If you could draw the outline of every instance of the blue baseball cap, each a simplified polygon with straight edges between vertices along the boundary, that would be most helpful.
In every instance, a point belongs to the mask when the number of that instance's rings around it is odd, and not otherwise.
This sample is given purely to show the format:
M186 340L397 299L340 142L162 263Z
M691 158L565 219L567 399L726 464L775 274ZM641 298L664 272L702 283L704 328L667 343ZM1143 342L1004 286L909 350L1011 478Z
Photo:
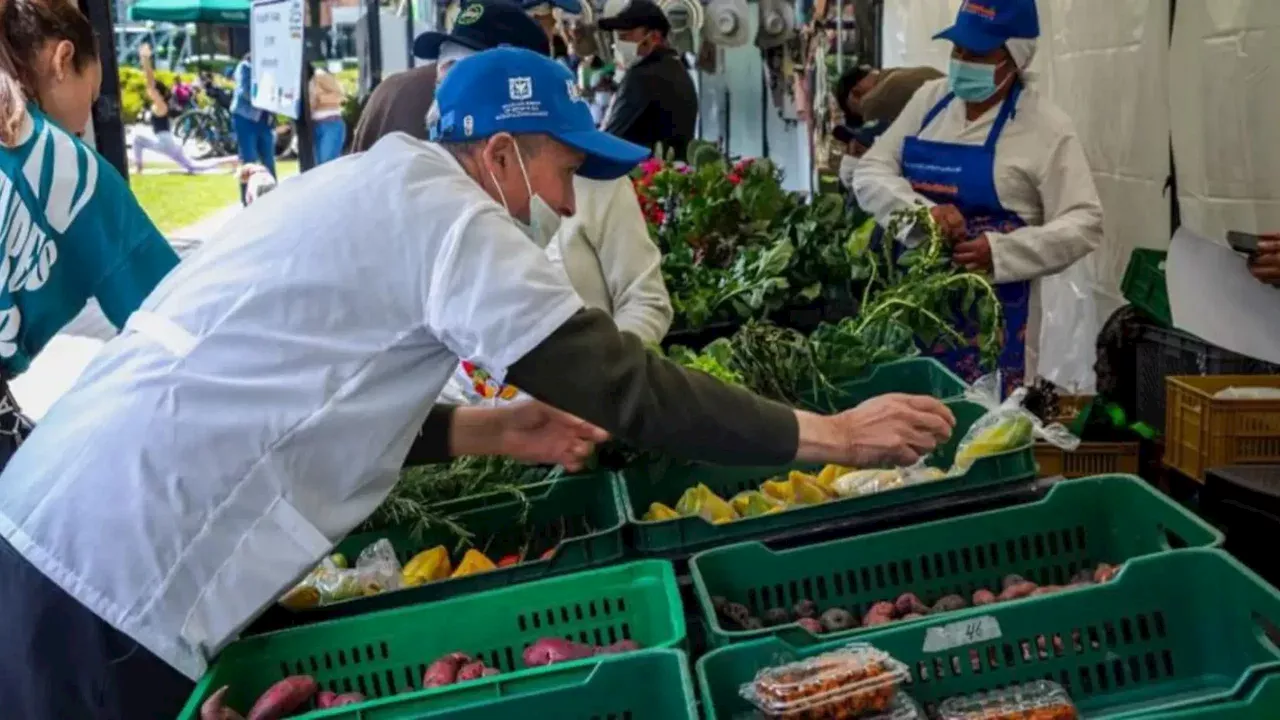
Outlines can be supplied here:
M554 8L559 9L566 13L573 15L581 14L582 6L580 0L518 0L522 9L528 12L541 7L545 5Z
M455 20L451 33L432 31L422 33L414 40L414 55L423 59L434 60L438 58L443 44L449 42L481 52L504 44L525 48L546 55L550 55L550 45L546 34L538 23L531 18L517 5L507 0L470 0L463 5Z
M1039 37L1040 30L1035 0L965 0L960 9L955 24L934 36L934 40L941 39L948 40L963 49L975 53L986 54L1004 45L1007 40L1015 38L1032 39Z
M440 117L430 132L431 140L437 142L467 142L479 140L504 132L514 135L543 134L584 153L586 158L577 174L590 179L609 180L625 175L650 154L650 150L597 129L586 101L581 97L574 75L562 65L543 55L522 48L500 47L462 59L455 64L437 89L435 99Z

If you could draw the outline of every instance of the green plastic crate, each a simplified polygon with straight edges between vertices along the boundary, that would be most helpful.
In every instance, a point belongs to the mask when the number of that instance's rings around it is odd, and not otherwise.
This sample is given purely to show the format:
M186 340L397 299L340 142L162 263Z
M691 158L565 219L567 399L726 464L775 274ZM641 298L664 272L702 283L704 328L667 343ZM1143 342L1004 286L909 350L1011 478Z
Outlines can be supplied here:
M1144 720L1274 720L1280 716L1280 675L1269 674L1246 690L1244 698L1223 703L1165 713L1161 713L1139 716Z
M788 468L733 468L666 461L625 470L618 475L628 522L632 523L631 534L632 546L639 552L659 555L688 554L713 546L780 533L784 531L964 491L1035 478L1036 472L1032 443L1024 448L980 459L962 476L936 482L925 483L863 497L838 500L714 526L697 516L662 522L648 522L641 520L652 502L661 502L673 507L685 490L702 482L726 500L741 491L755 489L765 480L786 472ZM947 403L956 416L957 425L951 440L934 452L932 463L944 468L951 467L957 445L969 426L986 412L982 406L966 400L952 400ZM797 466L802 469L817 470L811 466Z
M1163 251L1139 248L1133 250L1122 281L1122 293L1129 302L1165 327L1172 327L1170 303L1168 295L1164 265L1168 254Z
M832 383L834 387L814 393L806 399L807 406L819 412L833 412L849 409L873 397L888 393L903 393L925 395L945 400L962 398L968 386L957 376L934 358L912 358L879 365L861 377Z
M474 535L474 545L496 563L505 555L518 554L527 541L529 561L510 567L341 602L295 613L312 622L415 604L494 589L616 562L624 556L623 509L616 484L605 473L562 477L523 488L530 502L526 523L515 522L525 508L523 503L506 493L493 493L465 498L437 506L442 513L453 516ZM465 551L454 534L445 528L432 528L416 538L405 527L383 532L364 533L348 537L335 548L353 564L362 549L382 538L390 540L402 565L422 550L441 545L448 547L455 568ZM555 548L554 556L546 560L538 560L545 551Z
M526 646L543 637L557 636L594 644L607 644L630 638L644 648L676 648L685 645L686 629L675 574L669 562L643 561L572 574L448 600L353 617L239 640L225 649L197 687L179 720L196 720L202 700L222 685L230 686L227 703L243 712L272 684L291 674L308 674L334 692L358 691L372 699L387 698L390 703L414 698L413 712L393 710L378 715L362 714L359 718L417 718L420 704L442 709L456 707L452 694L466 690L467 685L421 690L421 678L428 664L449 652L466 651L505 673L476 684L526 679L528 689L551 689L561 685L549 670L593 663L588 659L551 668L525 669L520 655ZM465 691L456 702L466 704Z
M1253 668L1280 660L1280 650L1264 633L1280 621L1280 593L1219 549L1188 549L1130 560L1112 581L1089 588L960 611L941 619L941 624L906 623L867 633L857 639L882 649L906 664L911 674L907 691L929 709L947 698L1039 679L1057 680L1069 692L1082 715L1092 720L1141 717L1145 714L1230 699ZM751 708L737 691L762 668L842 647L849 639L802 645L775 636L721 648L703 657L696 668L706 717L729 719Z
M1003 576L1015 573L1042 584L1064 584L1079 570L1181 547L1209 547L1222 545L1222 534L1134 476L1115 475L1057 482L1042 499L1032 503L778 552L758 543L745 543L701 552L690 561L690 572L703 614L709 643L714 647L777 633L813 636L795 624L754 631L730 630L721 625L710 599L717 595L745 605L758 616L773 607L792 608L800 599L811 599L823 610L840 607L861 618L871 605L912 591L930 606L942 596L955 593L968 599L977 588L999 588ZM931 624L937 619L930 617L911 622ZM857 629L842 636L867 632Z

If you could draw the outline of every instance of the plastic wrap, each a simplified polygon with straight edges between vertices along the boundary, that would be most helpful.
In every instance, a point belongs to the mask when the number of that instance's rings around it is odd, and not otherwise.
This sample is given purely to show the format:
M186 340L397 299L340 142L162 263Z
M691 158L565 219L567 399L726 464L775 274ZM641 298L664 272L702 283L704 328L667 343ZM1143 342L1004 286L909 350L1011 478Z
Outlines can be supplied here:
M865 643L855 643L840 649L807 659L761 670L753 680L740 688L741 696L756 706L766 717L798 720L802 718L825 717L853 720L879 717L892 709L900 685L910 676L907 667L885 653Z
M1259 400L1275 400L1280 399L1280 388L1266 387L1242 387L1232 386L1219 391L1213 395L1215 399Z
M1057 683L1041 680L1011 687L1001 690L948 699L938 707L938 720L1076 720L1080 717L1068 693Z
M978 459L1024 447L1038 438L1064 450L1075 451L1081 440L1059 423L1046 424L1022 406L1028 390L1020 387L1003 402L998 402L999 380L996 375L980 378L966 393L966 398L990 409L972 424L958 444L952 474L965 471Z
M1095 293L1096 285L1092 258L1085 258L1058 274L1040 279L1040 298L1041 316L1040 335L1037 351L1037 375L1075 395L1091 395L1096 393L1096 344L1099 331Z
M938 468L927 466L923 460L912 466L903 468L887 469L852 470L838 477L831 485L834 490L841 498L861 497L898 489L920 483L941 480L948 476L946 472Z
M362 550L354 568L343 568L336 555L327 557L320 564L281 599L281 604L292 609L302 609L330 604L400 588L402 569L391 543L385 539L381 539Z

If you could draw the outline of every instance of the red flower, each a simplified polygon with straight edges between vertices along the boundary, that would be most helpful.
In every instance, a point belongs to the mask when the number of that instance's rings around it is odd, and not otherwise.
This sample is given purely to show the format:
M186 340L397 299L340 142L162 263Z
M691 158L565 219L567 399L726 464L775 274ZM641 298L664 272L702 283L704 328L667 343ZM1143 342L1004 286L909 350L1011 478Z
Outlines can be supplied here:
M663 169L664 165L663 161L657 158L649 158L649 159L640 164L640 168L646 177L651 176Z
M742 180L741 176L736 173L731 173L727 176L728 182L734 185L740 184Z
M660 207L655 207L652 212L650 218L655 224L661 225L666 220L666 213Z

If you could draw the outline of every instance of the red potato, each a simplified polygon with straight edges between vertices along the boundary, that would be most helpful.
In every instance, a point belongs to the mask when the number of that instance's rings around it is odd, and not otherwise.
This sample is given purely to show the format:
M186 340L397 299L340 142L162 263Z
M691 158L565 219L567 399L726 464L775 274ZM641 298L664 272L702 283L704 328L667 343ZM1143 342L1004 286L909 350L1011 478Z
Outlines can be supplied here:
M1062 591L1064 588L1060 586L1053 585L1049 586L1043 586L1036 589L1029 594L1030 597L1036 597L1056 593Z
M996 598L1001 601L1009 601L1023 598L1028 596L1037 589L1036 583L1025 581L1012 585L1007 588Z
M873 610L864 617L862 627L872 627L891 623L895 619L890 615L877 613Z
M229 689L229 686L222 686L211 695L201 704L200 720L243 720L243 716L234 710L225 706L225 697Z
M798 625L814 634L819 635L823 633L824 629L820 621L815 618L802 618L797 621Z
M538 667L573 660L591 657L596 653L593 647L560 638L542 638L529 646L522 652L522 657L527 667Z
M913 593L905 593L898 597L894 605L896 615L901 616L905 616L911 614L924 615L929 613L930 609Z
M485 667L480 675L483 677L488 677L500 674L500 670L490 667Z
M279 720L298 710L317 693L318 686L311 676L300 675L286 678L273 685L257 700L245 720Z
M925 616L920 613L908 613L899 618L903 621L917 619Z
M874 614L884 615L893 618L898 614L894 604L886 601L882 601L874 604L868 609L867 615Z
M998 599L995 594L989 590L982 589L974 592L972 599L972 604L975 606L982 606L992 604Z
M623 640L616 643L609 645L597 647L594 651L594 655L612 655L639 650L638 644L631 640Z
M464 682L477 679L481 677L485 666L482 662L476 660L461 667L458 671L456 678L456 682Z
M470 662L470 657L462 653L451 653L431 663L424 674L422 682L423 688L432 688L450 685L456 682L459 669L463 664Z
M327 709L333 707L333 704L339 696L338 694L328 690L320 690L316 696L316 705L318 709Z
M361 694L357 692L353 692L337 696L333 703L330 707L335 708L359 704L365 702L366 698Z
M1093 577L1095 583L1101 583L1109 581L1115 577L1120 568L1106 563L1102 563L1095 569Z

